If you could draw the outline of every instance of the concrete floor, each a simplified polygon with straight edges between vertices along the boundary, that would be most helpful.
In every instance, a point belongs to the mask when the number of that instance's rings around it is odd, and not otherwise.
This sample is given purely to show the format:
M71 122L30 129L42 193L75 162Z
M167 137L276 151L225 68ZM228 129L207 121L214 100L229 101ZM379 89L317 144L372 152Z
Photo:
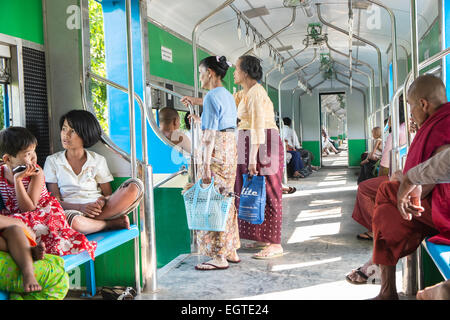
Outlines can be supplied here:
M365 231L363 227L356 223L351 217L357 190L356 182L358 169L349 169L341 166L346 163L347 152L343 151L338 155L331 155L324 159L328 165L304 179L289 181L289 185L297 187L297 192L283 197L283 229L282 243L285 253L283 257L270 260L257 260L250 257L256 250L242 249L238 251L241 260L240 264L231 264L227 270L197 271L193 266L210 259L204 256L190 255L181 256L171 263L158 271L158 293L142 293L136 299L253 299L257 300L298 299L365 299L377 296L380 285L353 285L345 281L345 274L367 261L371 254L372 242L356 240L356 234ZM397 275L398 282L397 289L401 291L401 267L399 263Z

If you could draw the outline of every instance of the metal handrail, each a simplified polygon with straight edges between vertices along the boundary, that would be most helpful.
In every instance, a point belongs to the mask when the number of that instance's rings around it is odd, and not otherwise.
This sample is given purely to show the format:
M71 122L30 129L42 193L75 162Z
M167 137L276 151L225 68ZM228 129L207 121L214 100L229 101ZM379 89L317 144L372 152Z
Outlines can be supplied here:
M372 42L369 41L359 36L354 34L353 37L358 40L363 42L371 46L377 51L378 61L379 83L379 87L380 105L384 104L383 103L383 93L382 72L382 65L381 52L378 46ZM349 34L347 31L328 22L324 20L322 16L321 15L320 7L321 3L316 3L317 9L317 14L319 19L323 24L344 34L348 36Z
M276 65L275 67L274 65L264 76L264 81L266 86L266 90L268 93L268 78L271 73L277 69ZM298 52L296 53L292 56L288 58L283 61L283 65L289 61L293 59L301 53L305 51L308 47L308 43L305 47Z
M387 6L381 2L377 0L368 0L368 2L375 4L383 8L388 12L391 22L391 31L392 53L393 75L393 89L394 93L397 89L398 85L398 68L397 61L398 57L397 50L397 45L396 24L396 20L394 12Z
M406 102L407 96L407 91L411 83L412 78L414 70L411 70L408 74L405 80L403 87L403 94L405 113L405 120L407 128L407 141L408 149L411 143L411 139L409 135L410 125L409 123L410 119L410 113ZM432 64L440 60L450 53L450 47L439 52L425 60L419 63L418 67L418 71L419 71Z
M277 53L280 58L281 58L284 64L285 60L285 59L276 48L269 43L267 39L262 36L250 22L244 15L243 17L243 13L232 4L229 4L230 8L242 19L244 20L247 25L252 26L252 30L257 33L258 33L258 38L260 39L270 48L272 52Z
M368 150L372 152L372 136L370 135L371 131L374 127L374 120L375 112L372 105L372 102L369 98L369 103L370 109L369 107L369 112L368 133L368 139L370 142L368 146ZM371 77L367 73L356 68L353 68L353 72L354 71L363 75L367 77L369 84L369 95L372 96L372 91L371 93L373 85ZM338 61L333 59L334 62L345 67L347 67L348 66Z
M166 183L172 179L178 176L179 175L183 175L187 173L189 173L188 172L187 168L183 165L184 166L181 166L180 170L174 173L173 173L167 177L155 184L154 184L153 188L155 189L160 187L162 185Z
M152 128L161 140L180 151L184 154L186 154L186 151L180 148L169 140L166 136L162 134L157 125L152 115L150 123ZM165 92L174 96L180 99L184 97L176 92L161 86L154 84L150 82L147 82L146 85L148 87ZM194 156L195 144L195 136L194 123L191 128L191 150L190 157L192 160ZM191 115L194 115L194 109L192 105L188 104L189 111Z
M274 33L256 45L256 48L258 48L262 46L263 42L267 42L267 43L271 40L276 37L284 31L291 27L294 23L296 19L296 8L298 7L293 7L292 10L292 17L290 23ZM246 55L250 54L253 50L253 48L251 48L242 55Z
M369 113L371 116L373 112L374 114L375 98L374 92L375 90L375 83L374 70L371 65L361 60L354 58L353 60L357 61L357 62L362 64L369 68L370 72L371 70L372 84L370 88L369 86L369 110L371 110ZM348 58L350 56L338 50L331 47L327 40L326 44L327 46L330 50ZM382 133L382 139L384 139L384 135ZM368 134L370 135L370 127L369 130Z
M287 79L293 75L299 72L313 63L317 60L317 49L314 49L314 55L313 59L304 65L299 68L300 69L295 70L281 79L278 85L278 102L279 122L280 134L283 146L284 152L284 157L286 160L286 149L284 145L283 126L282 116L281 95L281 84ZM283 175L283 181L286 185L287 183L287 173L286 166L284 166Z
M192 32L192 40L193 60L194 72L194 97L198 97L199 90L198 85L198 72L197 67L198 69L197 42L197 32L201 24L207 20L215 14L224 8L232 4L235 0L228 0L224 2L224 3L202 18L196 23Z

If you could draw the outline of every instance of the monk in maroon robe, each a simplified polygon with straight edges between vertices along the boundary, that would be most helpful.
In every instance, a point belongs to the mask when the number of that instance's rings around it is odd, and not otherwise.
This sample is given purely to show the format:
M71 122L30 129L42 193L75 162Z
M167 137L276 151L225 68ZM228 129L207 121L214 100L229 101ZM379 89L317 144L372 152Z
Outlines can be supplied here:
M379 295L374 299L398 299L397 290L395 284L395 275L396 265L399 259L414 252L426 236L436 236L445 222L441 221L449 208L450 184L430 185L424 185L420 202L423 209L420 216L415 216L410 220L403 217L397 208L397 194L402 176L402 172L397 172L391 179L391 181L382 183L377 193L372 224L374 236L373 262L380 265L381 279L381 289ZM450 105L447 101L445 87L441 79L431 75L424 75L419 77L414 81L409 90L407 100L410 105L413 119L419 129L409 150L403 173L404 174L411 168L425 161L433 155L450 144Z

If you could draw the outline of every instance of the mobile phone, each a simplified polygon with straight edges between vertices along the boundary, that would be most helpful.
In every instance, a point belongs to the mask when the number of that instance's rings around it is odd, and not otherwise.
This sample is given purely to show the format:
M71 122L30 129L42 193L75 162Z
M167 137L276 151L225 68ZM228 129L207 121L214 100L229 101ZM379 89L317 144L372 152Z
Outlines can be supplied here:
M22 165L15 167L12 172L14 173L12 174L15 174L19 172L21 172L25 170L26 170L27 167L25 165ZM35 172L38 172L39 170L40 169L36 168Z

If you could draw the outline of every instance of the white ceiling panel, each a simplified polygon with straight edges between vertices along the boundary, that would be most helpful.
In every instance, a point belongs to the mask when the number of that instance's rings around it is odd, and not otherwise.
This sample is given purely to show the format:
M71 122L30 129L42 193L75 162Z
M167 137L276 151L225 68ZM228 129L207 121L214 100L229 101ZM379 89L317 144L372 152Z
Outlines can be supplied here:
M148 17L191 40L194 26L200 20L222 4L224 0L148 0ZM201 25L199 29L199 45L214 53L227 56L230 61L234 63L238 57L253 47L253 43L247 46L245 42L245 26L241 22L242 34L242 39L238 40L237 29L237 15L231 8L227 7L213 16ZM288 58L304 48L303 41L306 37L308 24L319 21L316 8L316 4L320 3L321 13L324 20L343 29L348 31L348 0L313 0L312 4L314 15L310 18L306 16L302 8L297 8L295 24L270 41L271 45L276 48L292 45L293 49L281 52L283 57ZM354 20L353 33L378 45L381 51L383 60L383 79L386 83L388 54L386 53L391 43L391 27L388 13L382 8L374 5L367 10L353 9ZM283 0L235 0L233 6L242 12L248 10L265 6L270 14L250 19L251 23L263 37L268 37L290 23L292 16L292 9L283 6ZM401 46L410 51L410 0L379 0L392 9L396 18L398 49L398 56L404 59L405 53ZM427 31L437 17L437 0L418 1L418 24L420 37ZM269 83L276 88L278 83L283 77L311 60L313 56L313 50L309 48L286 64L284 75L277 71L271 73ZM376 51L370 45L358 46L352 45L353 57L364 61L375 67L376 83L378 83L377 58ZM338 50L348 54L348 36L323 25L323 33L327 33L330 45ZM272 64L267 46L263 46L260 57L265 71L272 69ZM317 71L320 64L317 62L304 70L303 76L307 77ZM296 85L296 79L290 81L286 81L282 88L290 88ZM348 65L348 59L332 53L332 57ZM309 85L311 86L321 81L321 76L316 76ZM367 84L367 80L356 74L355 78ZM328 48L320 52L329 52ZM366 71L367 67L358 67Z

